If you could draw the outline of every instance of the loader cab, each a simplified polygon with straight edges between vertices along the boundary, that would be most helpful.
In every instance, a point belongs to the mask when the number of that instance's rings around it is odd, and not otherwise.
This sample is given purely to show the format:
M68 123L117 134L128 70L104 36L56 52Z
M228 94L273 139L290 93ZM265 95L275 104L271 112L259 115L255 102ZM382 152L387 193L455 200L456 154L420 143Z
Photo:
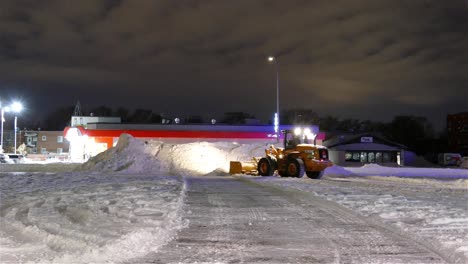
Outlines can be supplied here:
M283 130L282 132L284 135L284 149L292 149L296 147L297 145L302 143L300 137L300 136L295 135L292 130Z

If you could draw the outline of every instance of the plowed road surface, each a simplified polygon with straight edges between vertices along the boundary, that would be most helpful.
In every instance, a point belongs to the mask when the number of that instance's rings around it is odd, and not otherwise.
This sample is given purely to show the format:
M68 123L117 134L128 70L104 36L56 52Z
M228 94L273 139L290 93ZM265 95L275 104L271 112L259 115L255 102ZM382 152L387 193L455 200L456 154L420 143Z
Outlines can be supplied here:
M381 222L361 216L332 202L324 200L306 192L288 190L256 184L240 177L187 177L186 205L184 219L189 224L178 233L177 237L157 252L131 262L152 263L451 263L450 258L429 245L397 230L385 225Z

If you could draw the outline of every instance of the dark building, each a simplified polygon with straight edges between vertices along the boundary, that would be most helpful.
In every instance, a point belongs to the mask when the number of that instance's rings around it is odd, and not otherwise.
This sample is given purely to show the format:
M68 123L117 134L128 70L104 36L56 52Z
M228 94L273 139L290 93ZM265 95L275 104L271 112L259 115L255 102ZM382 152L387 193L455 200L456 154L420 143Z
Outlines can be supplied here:
M379 135L376 135L372 133L362 133L364 134L352 135L340 135L328 140L324 141L324 145L329 148L329 158L336 164L342 166L361 166L365 164L373 163L388 166L407 165L414 155L407 147L398 143L390 141Z
M448 143L449 151L462 154L462 156L468 156L468 112L457 113L459 114L447 115L447 121Z

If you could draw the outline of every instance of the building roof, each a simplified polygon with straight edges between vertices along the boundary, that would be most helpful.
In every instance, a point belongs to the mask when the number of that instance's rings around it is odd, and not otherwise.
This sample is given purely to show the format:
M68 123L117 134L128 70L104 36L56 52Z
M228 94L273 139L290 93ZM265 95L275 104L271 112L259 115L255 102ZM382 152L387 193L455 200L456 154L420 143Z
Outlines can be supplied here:
M329 148L337 147L342 145L355 144L361 143L364 144L385 145L399 148L400 149L409 149L406 146L389 140L380 135L373 133L360 133L362 134L348 135L339 135L323 142L323 144ZM363 142L363 138L372 138L371 142Z
M401 147L396 146L392 146L384 144L372 143L353 143L349 144L339 145L333 147L332 149L335 150L357 151L365 151L363 150L372 151L398 151L402 149Z

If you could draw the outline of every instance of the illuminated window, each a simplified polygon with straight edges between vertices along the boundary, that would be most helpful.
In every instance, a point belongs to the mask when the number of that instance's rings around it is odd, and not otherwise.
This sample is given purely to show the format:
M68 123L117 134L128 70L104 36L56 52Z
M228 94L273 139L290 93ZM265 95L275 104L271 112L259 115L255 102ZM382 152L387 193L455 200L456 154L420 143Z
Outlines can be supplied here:
M63 143L63 136L57 136L57 142L59 143Z
M382 153L380 152L376 152L375 159L377 163L381 163L382 161Z
M353 161L360 161L360 153L358 152L354 152L353 155Z
M57 148L57 154L62 154L63 153L63 149L61 148Z
M360 157L360 162L364 163L367 162L367 152L361 152Z
M349 152L346 152L345 155L345 160L347 161L351 161L353 156L353 153Z
M360 154L359 152L347 151L345 154L345 161L354 162L359 162L360 160Z
M345 154L345 161L350 162L372 163L392 162L396 162L397 160L396 152L385 152L365 151L346 151Z
M47 149L45 148L41 148L41 154L47 154Z
M44 134L41 139L43 140L41 141L47 141L47 138Z

